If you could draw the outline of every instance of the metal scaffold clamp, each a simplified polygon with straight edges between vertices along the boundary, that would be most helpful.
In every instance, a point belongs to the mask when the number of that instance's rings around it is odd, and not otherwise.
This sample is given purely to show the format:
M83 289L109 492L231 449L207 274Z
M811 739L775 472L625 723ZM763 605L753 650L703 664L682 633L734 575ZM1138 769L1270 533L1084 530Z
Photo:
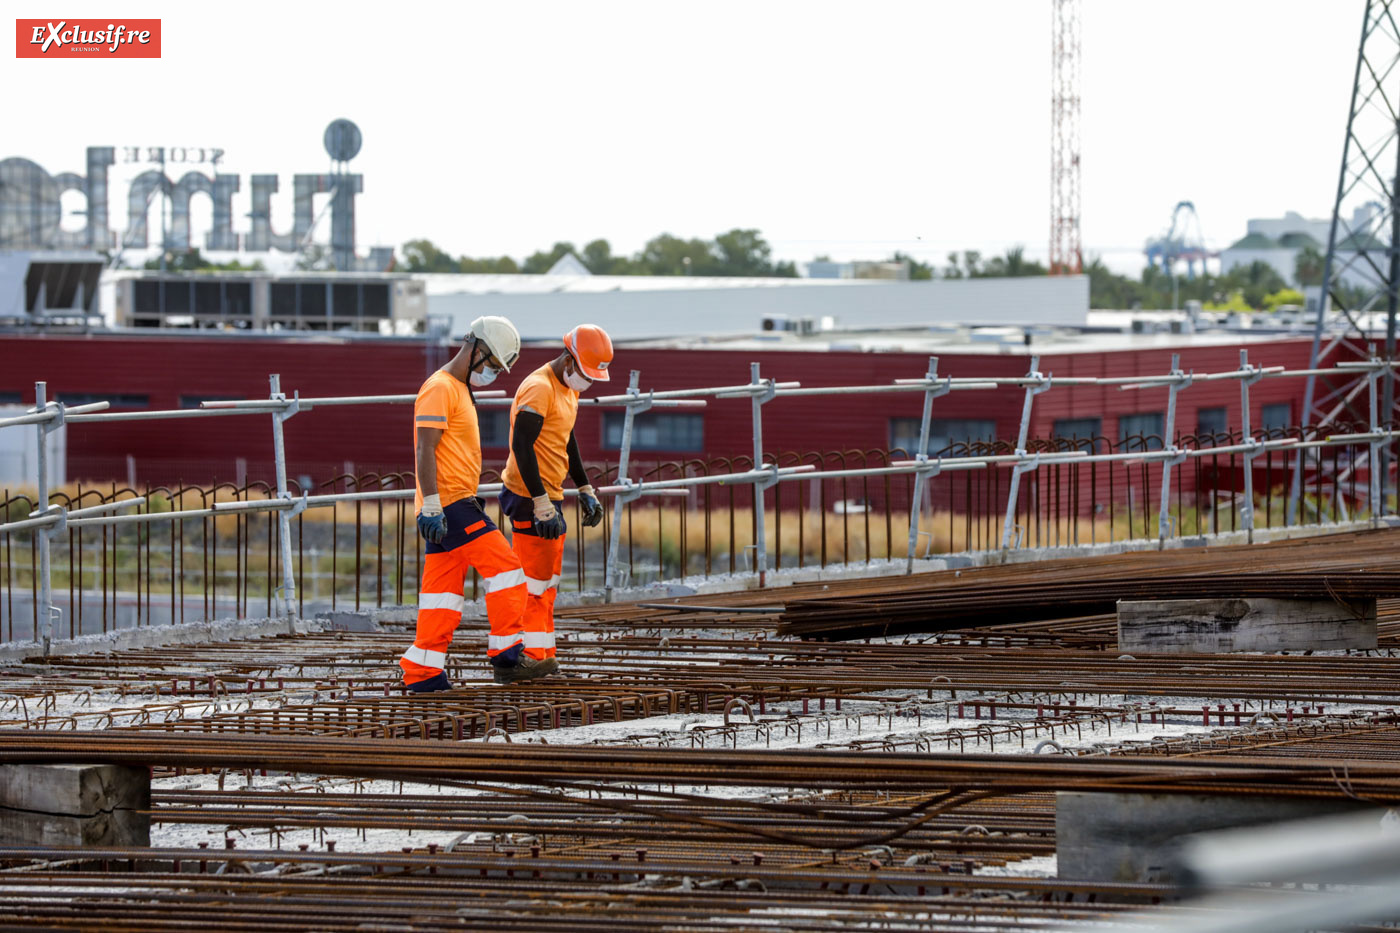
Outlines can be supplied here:
M274 411L274 416L279 422L284 422L300 412L300 405L299 390L296 390L292 399L288 400L283 393L278 392L273 395L273 399L278 401L285 402L284 406Z
M308 506L308 494L304 491L299 499L292 496L289 492L283 492L279 498L285 501L291 502L293 506L285 512L288 519L296 517L306 510Z
M1014 474L1021 474L1034 471L1039 468L1041 460L1041 456L1040 452L1028 455L1024 449L1018 449L1015 453L1019 460L1012 467Z
M36 509L28 514L27 520L36 520L37 524L42 524L47 534L60 533L67 530L68 510L57 504L51 504L45 509Z
M629 478L619 478L614 485L625 488L620 492L615 492L612 494L615 501L623 504L627 504L640 498L643 494L643 490L639 484L635 483Z
M1053 373L1047 374L1043 374L1036 370L1031 370L1027 375L1027 379L1033 381L1033 384L1026 386L1031 395L1038 395L1053 388Z

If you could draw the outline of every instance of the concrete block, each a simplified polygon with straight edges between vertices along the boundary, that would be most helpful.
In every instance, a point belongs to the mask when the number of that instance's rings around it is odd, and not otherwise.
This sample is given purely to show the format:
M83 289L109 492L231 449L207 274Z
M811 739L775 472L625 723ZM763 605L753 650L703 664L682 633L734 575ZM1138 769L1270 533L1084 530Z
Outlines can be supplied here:
M36 813L0 808L0 844L11 845L148 847L150 843L150 822L148 816L128 810L120 810L88 817L81 817Z
M327 630L339 632L376 632L381 631L373 615L369 612L332 611L318 614L316 619L324 624Z
M1119 650L1161 653L1221 653L1247 651L1265 652L1352 649L1374 649L1377 645L1376 602L1375 598L1347 603L1330 600L1255 598L1121 601L1117 602Z
M150 771L145 768L111 765L0 765L0 844L107 845L134 846L149 845Z
M1367 806L1356 802L1278 797L1252 797L1207 795L1131 794L1056 792L1056 839L1058 875L1061 879L1125 882L1180 883L1185 879L1173 877L1172 859L1181 838L1199 832L1243 827L1357 811Z

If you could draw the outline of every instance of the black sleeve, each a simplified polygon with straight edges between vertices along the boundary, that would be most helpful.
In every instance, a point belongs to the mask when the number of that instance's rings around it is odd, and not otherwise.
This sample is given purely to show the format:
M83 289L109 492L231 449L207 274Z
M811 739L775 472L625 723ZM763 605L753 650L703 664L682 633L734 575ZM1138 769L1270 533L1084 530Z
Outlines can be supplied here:
M519 411L516 415L512 433L511 450L522 478L531 496L536 497L547 494L539 473L538 461L534 447L544 424L543 416L529 411Z
M574 434L571 430L567 445L569 475L578 489L591 483L584 467L578 445Z

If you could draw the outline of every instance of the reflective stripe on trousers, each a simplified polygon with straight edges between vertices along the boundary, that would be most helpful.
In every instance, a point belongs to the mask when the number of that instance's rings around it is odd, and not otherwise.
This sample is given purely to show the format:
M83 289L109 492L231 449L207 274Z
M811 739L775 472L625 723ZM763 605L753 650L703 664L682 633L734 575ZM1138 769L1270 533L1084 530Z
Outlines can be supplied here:
M512 545L522 564L525 584L528 593L524 614L525 654L538 659L554 657L556 653L553 610L562 568L562 560L566 537L550 540L517 531L513 536Z
M443 671L448 650L466 604L463 593L467 572L474 567L486 582L485 600L490 630L486 655L493 657L523 642L523 617L527 595L525 577L518 558L499 531L484 517L467 516L485 524L466 543L450 550L425 553L414 644L400 659L405 683L414 683L432 678ZM456 517L449 513L449 522Z
M534 596L542 596L549 588L556 588L556 590L561 577L557 574L548 579L538 579L528 576L524 577L528 593Z
M447 656L445 652L431 651L412 645L404 654L403 658L420 665L432 668L441 669L445 667Z

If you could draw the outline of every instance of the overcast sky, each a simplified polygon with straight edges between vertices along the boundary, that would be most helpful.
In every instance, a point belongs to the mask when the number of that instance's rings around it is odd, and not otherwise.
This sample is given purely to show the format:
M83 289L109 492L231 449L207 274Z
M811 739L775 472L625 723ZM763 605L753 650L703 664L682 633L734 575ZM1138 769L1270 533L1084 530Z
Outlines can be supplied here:
M658 232L707 237L735 226L761 228L780 258L883 258L897 249L940 264L949 249L995 251L1022 243L1031 257L1045 257L1049 224L1050 0L882 2L700 2L198 3L145 0L131 14L163 19L163 59L110 61L0 60L0 156L25 155L52 171L83 171L87 145L220 146L228 152L221 170L243 176L235 230L247 231L248 174L281 174L273 226L291 230L291 175L327 169L321 131L337 116L357 122L366 141L352 168L365 176L357 211L360 248L426 236L453 253L521 256L559 240L609 239L617 252L632 252ZM1246 219L1295 211L1321 217L1332 209L1363 0L1083 0L1082 232L1086 249L1128 272L1140 268L1142 242L1165 227L1176 201L1194 200L1208 241L1222 247L1243 235ZM110 1L68 0L52 10L69 17L112 16ZM113 219L124 224L125 184L112 192Z

